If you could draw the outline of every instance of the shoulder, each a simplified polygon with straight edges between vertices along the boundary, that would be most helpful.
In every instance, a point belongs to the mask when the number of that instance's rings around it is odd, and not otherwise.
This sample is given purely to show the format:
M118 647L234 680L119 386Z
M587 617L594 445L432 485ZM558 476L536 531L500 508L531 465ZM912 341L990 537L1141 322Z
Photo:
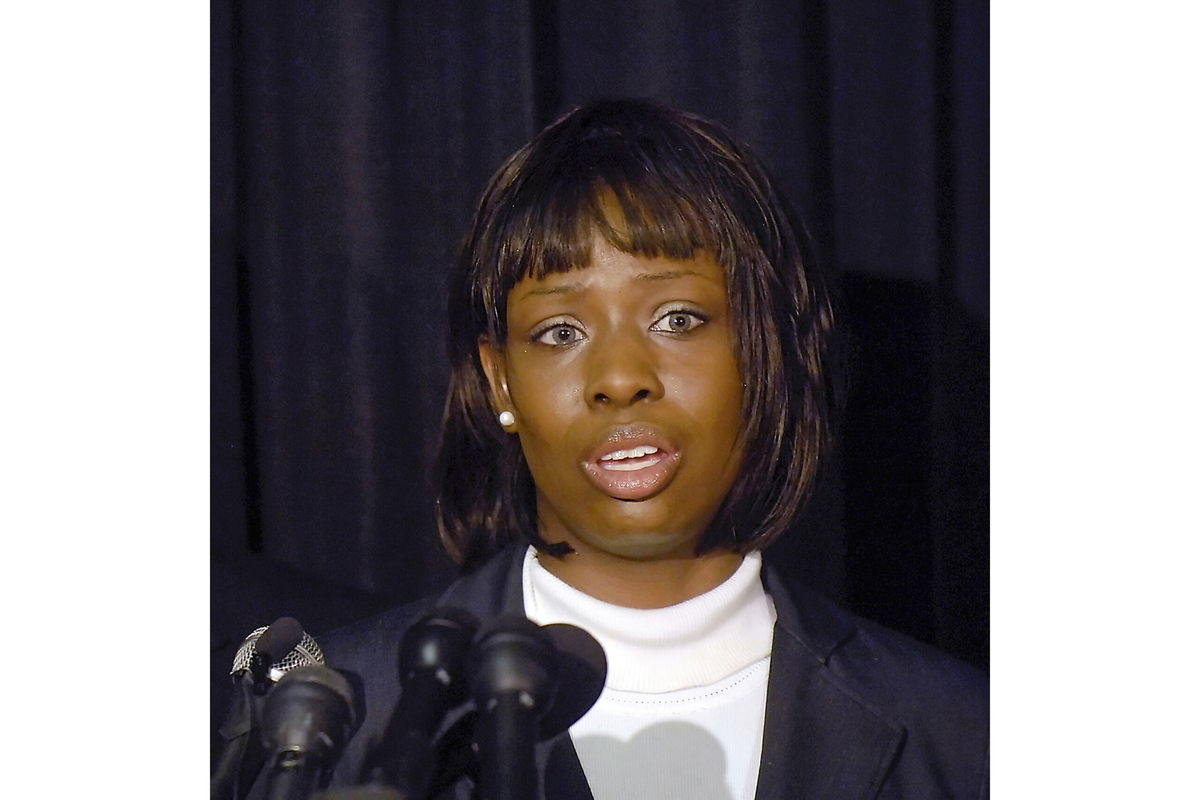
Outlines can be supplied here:
M386 611L371 617L358 621L322 635L321 644L327 663L338 669L374 672L384 665L380 662L389 660L394 670L400 640L404 632L423 615L434 607L436 597L430 596Z
M779 650L808 661L812 668L793 671L821 684L820 697L838 697L897 734L899 744L881 797L889 797L888 788L897 791L896 796L987 796L989 737L989 687L986 675L974 667L927 644L850 613L806 587L775 575L769 586L780 619L776 635L790 637L790 646Z
M989 741L989 682L981 671L933 647L864 619L851 616L854 632L831 655L827 664L830 677L883 717L892 720L904 731L904 741L893 779L900 782L913 772L928 773L939 782L953 774L973 789L987 784Z
M960 708L965 713L986 715L988 702L988 679L980 670L932 646L853 614L801 584L773 574L769 586L784 631L797 639L808 653L822 663L829 677L873 706L904 715L930 709L949 711Z
M801 598L805 604L823 604L825 614L838 620L842 629L839 641L829 652L825 663L831 675L879 708L903 717L928 713L943 721L957 717L956 711L969 717L988 712L988 679L980 670L930 645L844 610L822 597L809 593Z
M986 718L988 706L988 679L980 670L936 648L867 620L851 616L854 632L832 654L828 663L830 669L849 685L856 687L883 708L891 710L903 717L926 714L936 720Z

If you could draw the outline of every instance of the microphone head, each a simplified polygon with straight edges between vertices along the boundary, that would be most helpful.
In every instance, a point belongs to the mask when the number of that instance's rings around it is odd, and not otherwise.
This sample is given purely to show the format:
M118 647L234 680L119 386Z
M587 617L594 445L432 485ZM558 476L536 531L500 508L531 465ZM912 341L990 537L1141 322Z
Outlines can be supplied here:
M285 673L301 666L325 663L324 654L315 640L300 628L299 623L294 618L284 617L267 626L257 628L244 639L235 655L230 674L238 675L251 669L256 654L269 658L268 678L277 683ZM293 636L297 631L300 635L292 642ZM265 639L265 647L260 648L260 643ZM284 650L283 645L290 645Z
M500 695L515 693L520 697L521 704L538 716L545 712L547 705L553 697L559 666L554 643L540 627L523 616L506 616L496 618L479 631L468 659L468 674L475 701L481 713L490 713Z
M256 652L264 657L268 663L274 663L289 652L299 644L304 636L304 632L299 623L293 617L282 617L273 622L257 640L255 646Z
M542 626L541 630L550 638L557 652L559 678L556 691L552 702L539 722L539 739L548 739L566 730L583 716L597 701L604 686L607 670L607 660L602 647L592 635L582 628L564 623L555 623Z
M270 752L290 760L312 755L327 763L340 752L354 726L353 692L348 682L341 674L324 665L310 664L297 667L284 674L275 688L267 697L263 713L262 740Z
M469 612L456 608L447 607L435 609L409 628L402 639L399 658L401 685L407 687L416 675L420 673L431 675L448 690L463 682L463 666L479 624L478 620Z

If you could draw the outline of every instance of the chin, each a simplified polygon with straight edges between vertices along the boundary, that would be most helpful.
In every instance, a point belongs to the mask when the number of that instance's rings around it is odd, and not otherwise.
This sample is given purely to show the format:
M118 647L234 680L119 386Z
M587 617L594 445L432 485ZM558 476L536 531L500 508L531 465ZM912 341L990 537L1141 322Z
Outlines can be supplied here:
M590 548L628 559L641 560L668 558L691 558L695 556L699 535L677 531L664 531L660 528L649 528L645 526L615 525L606 528L603 533L580 536L582 543Z

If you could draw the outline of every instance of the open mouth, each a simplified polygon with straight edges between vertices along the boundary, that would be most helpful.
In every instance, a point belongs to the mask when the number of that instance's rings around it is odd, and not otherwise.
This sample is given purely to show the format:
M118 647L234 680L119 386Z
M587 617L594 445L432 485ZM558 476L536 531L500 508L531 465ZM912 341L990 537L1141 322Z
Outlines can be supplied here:
M650 429L619 429L606 437L604 442L583 465L584 472L600 490L612 497L624 500L640 500L652 496L667 485L678 467L680 459L678 451L671 447L662 436Z
M663 456L659 448L651 445L642 445L627 450L623 449L602 456L600 460L600 468L609 471L635 471L658 463Z

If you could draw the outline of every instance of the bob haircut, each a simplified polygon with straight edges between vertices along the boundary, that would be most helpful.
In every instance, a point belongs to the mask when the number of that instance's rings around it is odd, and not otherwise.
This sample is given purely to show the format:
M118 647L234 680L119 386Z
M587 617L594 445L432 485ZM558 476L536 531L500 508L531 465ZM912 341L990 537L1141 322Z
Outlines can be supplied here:
M644 257L692 258L698 250L708 251L725 270L737 361L743 380L741 443L744 455L740 473L698 546L698 554L719 547L743 553L767 546L785 531L810 494L819 462L829 446L834 391L827 372L834 314L823 279L801 258L802 244L759 161L721 127L698 116L639 100L612 100L581 106L555 121L507 160L485 188L449 284L449 353L452 364L436 475L440 480L436 516L442 541L454 559L470 570L511 542L526 541L555 556L571 552L568 544L543 542L538 531L534 485L517 437L499 427L477 349L482 336L497 344L506 341L507 295L520 280L587 267L594 233L599 233L617 250Z

